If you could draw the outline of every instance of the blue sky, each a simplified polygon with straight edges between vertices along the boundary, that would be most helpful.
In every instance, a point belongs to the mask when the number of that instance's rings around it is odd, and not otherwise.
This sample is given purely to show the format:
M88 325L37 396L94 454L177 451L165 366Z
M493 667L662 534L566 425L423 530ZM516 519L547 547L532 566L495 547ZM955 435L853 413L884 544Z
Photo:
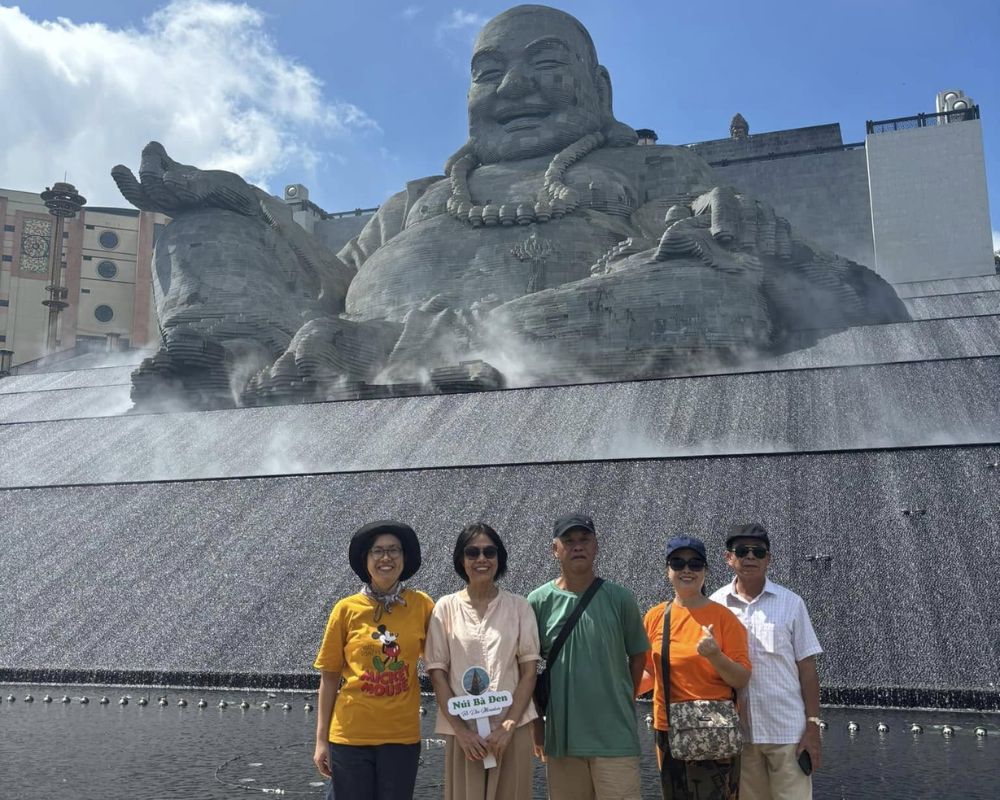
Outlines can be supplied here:
M101 204L121 204L106 173L115 162L136 165L144 141L159 138L178 160L236 170L276 191L290 181L307 184L312 199L329 211L376 205L410 179L440 172L443 161L464 140L467 67L472 40L482 22L511 4L503 2L331 2L259 0L242 7L198 0L171 3L41 0L0 7L0 92L7 110L33 121L12 134L18 156L0 163L0 187L36 190L67 173L80 189ZM865 121L933 112L936 91L961 87L981 106L993 229L1000 231L1000 2L961 0L947 4L896 0L863 0L688 3L580 0L556 4L586 24L613 79L616 116L635 127L654 127L663 143L685 143L727 136L730 117L739 110L755 133L839 121L846 143L864 140ZM55 54L68 44L78 60Z

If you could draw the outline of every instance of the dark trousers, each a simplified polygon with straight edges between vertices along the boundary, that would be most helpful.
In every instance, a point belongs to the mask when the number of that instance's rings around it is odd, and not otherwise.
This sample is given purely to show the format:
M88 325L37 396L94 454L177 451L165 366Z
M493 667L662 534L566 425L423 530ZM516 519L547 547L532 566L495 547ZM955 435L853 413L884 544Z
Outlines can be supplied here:
M682 761L671 757L667 735L664 731L656 730L656 743L662 762L660 773L662 800L739 800L740 756L725 760L695 761Z
M333 778L327 795L327 800L412 800L421 749L421 744L390 744L359 746L330 743L329 748L329 760Z

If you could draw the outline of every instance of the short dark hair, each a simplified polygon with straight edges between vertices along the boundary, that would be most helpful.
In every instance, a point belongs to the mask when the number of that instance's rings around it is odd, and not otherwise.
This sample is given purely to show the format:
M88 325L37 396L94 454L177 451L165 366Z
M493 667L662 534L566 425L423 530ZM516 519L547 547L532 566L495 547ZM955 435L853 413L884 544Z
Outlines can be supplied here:
M484 522L476 522L465 527L458 536L453 554L453 561L455 572L467 583L469 578L464 566L464 549L478 534L486 534L498 549L498 565L495 579L499 579L506 573L508 555L502 540L494 529Z

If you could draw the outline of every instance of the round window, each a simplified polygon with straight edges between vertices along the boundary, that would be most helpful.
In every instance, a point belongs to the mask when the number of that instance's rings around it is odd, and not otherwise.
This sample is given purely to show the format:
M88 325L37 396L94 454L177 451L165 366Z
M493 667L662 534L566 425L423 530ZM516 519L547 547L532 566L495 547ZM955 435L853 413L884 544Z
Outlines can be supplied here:
M117 247L119 243L119 237L114 231L106 230L99 235L99 241L102 247L106 249L113 249Z
M118 269L115 263L110 261L105 260L100 262L97 267L97 271L101 278L110 279L115 278L118 273Z
M95 318L100 322L105 323L109 322L113 319L114 315L113 309L109 306L105 304L95 307L94 314Z

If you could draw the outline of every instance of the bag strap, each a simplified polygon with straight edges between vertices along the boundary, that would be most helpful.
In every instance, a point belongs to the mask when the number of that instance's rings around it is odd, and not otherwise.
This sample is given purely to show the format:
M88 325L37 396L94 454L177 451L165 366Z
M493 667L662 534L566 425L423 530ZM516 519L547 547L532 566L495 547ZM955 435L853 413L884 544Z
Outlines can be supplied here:
M668 730L670 726L670 661L669 657L670 643L670 618L672 601L666 603L664 614L661 649L661 664L662 680L664 688L664 701L667 726Z
M570 615L565 621L546 658L546 667L544 671L548 671L551 665L555 660L576 623L589 603L603 583L603 579L598 577L594 580L581 597Z

